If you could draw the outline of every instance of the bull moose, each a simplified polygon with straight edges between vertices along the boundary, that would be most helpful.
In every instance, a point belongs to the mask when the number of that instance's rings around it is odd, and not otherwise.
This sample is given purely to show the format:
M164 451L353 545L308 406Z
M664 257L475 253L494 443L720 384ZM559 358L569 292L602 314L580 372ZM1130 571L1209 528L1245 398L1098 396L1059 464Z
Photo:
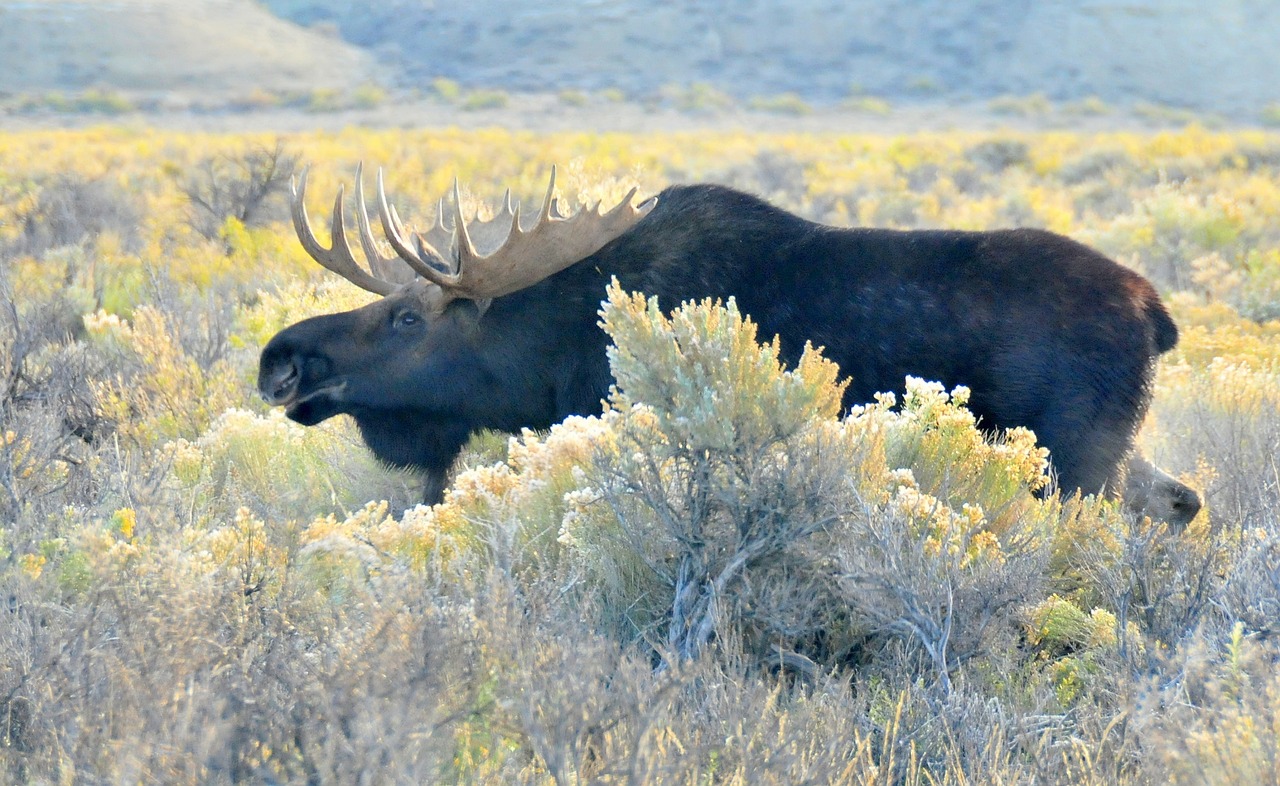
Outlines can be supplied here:
M1039 229L964 231L837 228L805 220L751 195L718 185L675 185L636 205L634 189L613 209L585 208L567 217L558 210L554 170L537 219L527 228L509 197L493 220L464 220L455 182L451 227L443 203L431 229L410 239L386 195L381 171L377 177L379 221L395 256L383 257L371 227L358 168L356 224L368 269L358 264L347 240L342 189L333 206L329 249L316 240L304 205L306 173L293 189L292 216L298 238L317 263L383 298L359 309L300 321L275 335L261 353L259 392L296 422L310 426L340 413L351 415L375 456L389 464L425 473L427 503L441 501L451 465L472 433L485 429L546 428L570 415L598 413L612 381L597 310L612 278L669 306L693 299L734 297L764 336L778 335L783 359L794 364L808 340L821 347L849 378L845 406L871 400L876 392L901 390L907 374L971 388L969 405L985 429L1029 427L1045 447L1062 490L1120 495L1135 435L1149 405L1157 356L1175 346L1179 331L1148 280L1076 241Z

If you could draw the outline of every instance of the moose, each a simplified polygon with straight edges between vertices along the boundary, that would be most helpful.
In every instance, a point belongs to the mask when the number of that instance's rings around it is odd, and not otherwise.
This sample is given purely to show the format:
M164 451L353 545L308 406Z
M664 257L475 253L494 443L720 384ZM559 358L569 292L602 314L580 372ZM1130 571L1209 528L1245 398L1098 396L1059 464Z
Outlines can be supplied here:
M528 225L508 195L491 220L465 220L455 180L451 222L443 201L430 229L410 235L388 202L381 170L377 178L378 217L393 256L385 256L371 228L360 168L356 172L356 226L368 269L359 265L348 241L342 188L333 206L328 249L317 240L305 207L306 172L292 188L292 220L300 242L315 262L382 298L356 310L306 319L275 334L260 354L260 395L304 426L347 413L378 460L424 473L426 503L441 502L453 462L473 432L545 429L571 415L599 413L612 380L597 310L611 279L669 306L696 299L733 297L765 336L778 336L783 360L794 364L808 341L822 348L849 378L845 406L870 401L878 391L901 391L908 374L971 389L969 405L984 430L1029 427L1048 451L1058 486L1066 492L1124 494L1131 458L1141 478L1128 480L1142 506L1155 499L1164 514L1190 519L1200 507L1196 493L1133 455L1134 439L1150 402L1157 357L1175 346L1179 332L1153 286L1140 275L1064 235L1029 228L983 231L838 228L805 220L746 193L715 184L673 185L637 205L635 188L613 208L584 207L566 217L558 208L554 167L540 211Z

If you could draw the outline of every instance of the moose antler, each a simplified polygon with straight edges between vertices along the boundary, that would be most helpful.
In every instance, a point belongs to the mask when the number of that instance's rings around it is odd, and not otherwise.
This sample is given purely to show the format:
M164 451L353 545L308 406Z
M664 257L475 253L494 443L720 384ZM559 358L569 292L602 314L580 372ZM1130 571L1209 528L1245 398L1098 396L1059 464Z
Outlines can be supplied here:
M309 169L304 169L299 180L291 180L291 213L295 231L303 247L313 259L326 268L365 290L384 296L394 292L400 285L387 276L392 258L383 258L377 254L376 245L368 228L367 215L363 209L363 194L358 192L362 220L360 224L362 246L370 262L370 268L385 277L380 278L364 271L354 259L346 239L344 211L344 188L340 186L335 201L330 224L331 248L321 246L312 229L305 205L305 191ZM356 179L359 184L361 170L358 166Z
M379 212L387 239L398 254L421 275L441 287L446 301L460 298L481 301L506 295L528 287L591 255L625 232L648 213L657 201L651 199L637 207L631 204L638 189L632 188L618 205L602 214L599 203L567 217L560 215L554 194L556 169L553 165L547 191L535 225L527 231L521 227L519 205L512 208L508 197L503 212L510 215L510 228L501 246L483 257L476 250L462 212L458 183L454 183L453 245L456 253L453 265L421 234L415 235L416 249L410 247L395 210L388 205L381 170L378 175ZM436 221L443 227L443 216Z
M356 167L357 218L360 242L373 275L363 269L355 259L346 240L343 190L340 186L331 217L332 248L321 247L311 227L304 202L307 173L304 169L299 182L291 184L293 226L305 250L320 264L358 286L376 294L388 295L415 274L439 286L445 300L468 299L482 302L524 289L592 254L633 226L657 204L655 198L633 207L634 187L613 209L601 214L599 203L567 217L560 214L555 196L555 166L552 170L547 192L535 226L527 230L521 228L519 205L513 207L508 189L501 209L488 221L477 220L470 229L462 214L459 186L455 180L453 227L446 227L443 199L431 229L414 235L416 250L405 241L406 232L394 208L388 204L381 169L377 176L380 219L387 239L407 268L394 264L398 257L382 257L371 229L363 191L362 165ZM472 241L473 231L484 237L482 242L505 236L494 252L481 256ZM501 236L500 224L509 221L510 228Z

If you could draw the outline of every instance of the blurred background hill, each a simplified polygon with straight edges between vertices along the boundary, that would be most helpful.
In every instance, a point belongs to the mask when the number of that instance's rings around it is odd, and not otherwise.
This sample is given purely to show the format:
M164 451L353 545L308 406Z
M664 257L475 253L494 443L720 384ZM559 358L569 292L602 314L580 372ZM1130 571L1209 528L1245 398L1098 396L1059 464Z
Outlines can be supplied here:
M0 1L0 90L15 93L61 90L106 89L141 91L240 94L256 89L279 90L308 86L336 88L372 78L373 60L362 50L280 18L258 4L240 0L5 0Z
M348 3L335 0L268 0L267 7L298 23L333 22L347 40L376 52L411 76L448 76L461 82L531 89L571 86L588 89L615 87L634 93L651 92L666 84L701 80L737 97L792 91L814 101L843 99L853 90L900 99L952 95L970 99L1038 92L1063 101L1097 95L1107 101L1146 100L1218 111L1245 110L1280 97L1274 76L1280 69L1280 4L1270 0L849 0L674 0L661 4L643 0L581 0L521 6L500 0L404 0L382 3Z
M1251 119L1280 99L1280 3L1265 0L873 0L584 0L519 5L500 0L389 0L380 3L325 0L0 0L0 91L12 95L58 90L189 91L196 102L216 96L247 97L258 91L354 90L373 83L387 90L429 89L434 80L445 79L464 88L546 93L609 90L635 101L653 101L695 84L706 95L737 100L788 95L820 107L867 95L899 105L1035 96L1056 102L1087 101L1126 108L1143 103Z

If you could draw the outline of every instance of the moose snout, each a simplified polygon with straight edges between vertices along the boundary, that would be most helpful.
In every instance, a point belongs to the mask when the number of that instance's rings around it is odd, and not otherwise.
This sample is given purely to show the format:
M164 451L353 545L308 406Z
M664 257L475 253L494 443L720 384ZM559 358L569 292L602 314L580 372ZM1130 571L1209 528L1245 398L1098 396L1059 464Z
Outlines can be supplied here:
M1193 519L1201 510L1202 502L1198 493L1191 488L1185 487L1178 490L1172 503L1173 510L1178 513L1180 518L1187 521Z
M259 391L264 400L270 405L279 405L285 403L295 396L298 386L300 375L297 363L292 358L277 363L271 368L264 368L260 371L259 386Z

